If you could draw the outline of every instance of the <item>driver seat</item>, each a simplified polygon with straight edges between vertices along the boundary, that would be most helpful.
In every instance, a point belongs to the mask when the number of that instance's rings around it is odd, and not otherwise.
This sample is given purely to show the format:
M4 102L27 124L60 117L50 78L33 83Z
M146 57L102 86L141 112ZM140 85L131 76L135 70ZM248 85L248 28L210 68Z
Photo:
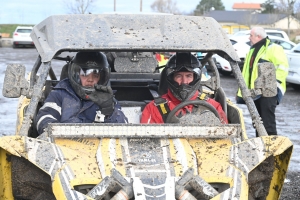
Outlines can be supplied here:
M168 89L167 79L166 68L164 68L161 72L160 79L158 87L158 93L161 97L162 95L167 93Z

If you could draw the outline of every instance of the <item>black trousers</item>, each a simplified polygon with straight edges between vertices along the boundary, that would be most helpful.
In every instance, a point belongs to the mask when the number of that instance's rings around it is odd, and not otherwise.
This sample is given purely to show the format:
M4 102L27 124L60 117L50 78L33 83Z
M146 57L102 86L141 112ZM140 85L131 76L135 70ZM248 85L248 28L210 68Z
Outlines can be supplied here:
M259 114L261 116L263 123L264 126L268 135L277 135L276 122L275 115L275 111L277 104L277 98L276 96L274 97L262 97L254 101L255 104ZM258 136L258 134L256 131L256 136Z

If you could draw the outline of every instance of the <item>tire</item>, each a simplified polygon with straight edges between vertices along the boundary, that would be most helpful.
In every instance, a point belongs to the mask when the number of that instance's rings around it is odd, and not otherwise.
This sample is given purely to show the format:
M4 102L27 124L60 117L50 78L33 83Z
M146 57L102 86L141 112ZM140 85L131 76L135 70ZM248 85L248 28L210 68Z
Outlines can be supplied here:
M290 83L290 84L293 88L295 90L300 90L300 84L296 84Z
M229 76L233 73L230 71L231 72L228 71L219 70L220 74L221 74L225 76Z
M275 159L273 156L269 156L255 168L251 171L248 176L249 192L249 199L261 200L266 199L267 195L268 197L268 192L270 188L271 181L275 170Z
M11 160L12 168L11 167L12 174L12 185L13 195L15 200L26 199L37 200L41 199L54 200L56 199L52 191L52 184L50 176L33 164L26 159L22 157L11 156Z
M241 73L242 72L244 63L243 61L241 62L238 63Z

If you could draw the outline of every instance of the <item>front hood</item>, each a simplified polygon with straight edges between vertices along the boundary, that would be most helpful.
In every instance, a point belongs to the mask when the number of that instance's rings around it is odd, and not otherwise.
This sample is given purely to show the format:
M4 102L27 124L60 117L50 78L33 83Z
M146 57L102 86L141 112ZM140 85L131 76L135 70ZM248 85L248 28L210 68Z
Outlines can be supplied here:
M56 197L65 197L69 199L91 198L75 189L81 185L97 185L106 177L112 176L112 171L116 170L133 186L134 194L138 196L142 195L148 199L170 199L175 198L175 186L177 182L189 169L193 169L193 175L202 178L216 188L219 192L213 199L227 199L231 197L246 197L251 189L249 182L253 182L252 173L266 160L272 161L275 167L271 168L271 182L280 187L269 188L269 199L279 196L285 174L291 154L292 144L288 138L277 136L269 136L251 139L241 142L235 139L202 139L196 138L192 139L176 138L171 139L155 138L76 138L71 139L55 138L53 142L18 136L7 136L0 139L0 148L16 156L22 156L51 176L53 183L53 191Z

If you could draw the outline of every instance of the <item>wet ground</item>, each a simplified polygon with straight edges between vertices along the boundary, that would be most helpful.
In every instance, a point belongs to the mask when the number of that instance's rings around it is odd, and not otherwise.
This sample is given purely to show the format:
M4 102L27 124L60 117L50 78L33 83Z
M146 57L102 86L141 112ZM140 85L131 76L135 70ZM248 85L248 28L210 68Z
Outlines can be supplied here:
M300 104L300 91L296 91L291 87L287 85L287 91L281 104L276 108L276 118L278 134L289 138L294 143L294 149L290 164L282 194L280 199L283 200L287 199L289 200L300 199L300 187L298 186L300 175L300 143L299 139L300 131L300 116L299 112ZM6 65L10 63L20 63L24 64L28 73L34 64L38 55L35 49L31 48L14 49L10 48L0 48L0 88L2 89ZM4 98L1 91L0 94L0 101L1 105L0 116L0 136L9 135L13 135L15 131L17 104L18 100L14 99ZM233 76L221 76L221 84L228 98L234 102L235 93L237 89L237 83ZM245 105L238 105L243 111L247 132L250 138L255 137L255 130L253 129L251 119L248 111ZM53 63L54 71L58 65L57 63Z

